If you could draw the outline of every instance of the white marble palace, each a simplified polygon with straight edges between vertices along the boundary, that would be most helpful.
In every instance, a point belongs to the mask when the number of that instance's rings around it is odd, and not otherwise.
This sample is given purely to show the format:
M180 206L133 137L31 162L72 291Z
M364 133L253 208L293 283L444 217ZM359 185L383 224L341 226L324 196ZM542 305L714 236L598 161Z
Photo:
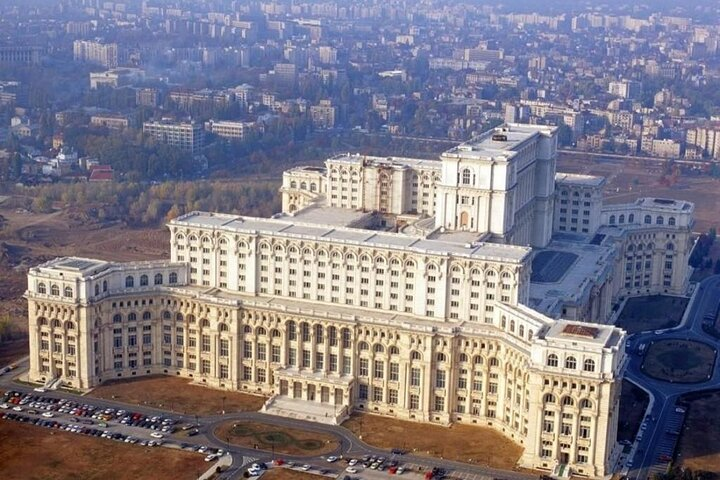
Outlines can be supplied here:
M494 428L524 447L520 466L552 471L563 465L577 475L599 477L609 474L620 449L616 441L619 395L625 360L625 332L610 325L618 303L628 296L660 293L683 294L687 287L694 205L680 201L646 198L625 205L603 205L604 178L556 173L556 129L511 123L449 150L438 161L341 155L326 160L325 168L301 167L284 172L282 189L283 211L269 219L193 211L170 222L171 257L168 261L120 263L62 257L29 270L30 379L43 383L58 379L76 388L90 388L108 380L159 373L182 376L212 387L267 395L266 412L338 423L354 410L421 422L475 424Z

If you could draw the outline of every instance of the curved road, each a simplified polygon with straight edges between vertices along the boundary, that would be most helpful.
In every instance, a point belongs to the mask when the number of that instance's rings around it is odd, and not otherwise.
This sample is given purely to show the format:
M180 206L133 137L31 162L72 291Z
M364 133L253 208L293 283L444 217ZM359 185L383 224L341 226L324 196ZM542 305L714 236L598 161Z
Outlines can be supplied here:
M712 376L703 382L688 384L674 383L655 379L643 373L642 368L643 356L630 353L625 378L638 385L651 395L652 408L646 414L651 418L641 441L637 442L632 462L631 478L646 479L649 475L648 470L654 466L665 465L659 461L658 447L666 434L666 425L675 411L675 405L681 395L688 393L720 388L720 370L717 366L717 350L720 345L718 341L702 330L703 316L715 313L720 303L720 274L706 278L697 286L680 325L663 331L660 335L650 332L637 333L629 337L634 349L641 344L648 344L654 340L680 339L698 341L712 346L716 351L716 361Z

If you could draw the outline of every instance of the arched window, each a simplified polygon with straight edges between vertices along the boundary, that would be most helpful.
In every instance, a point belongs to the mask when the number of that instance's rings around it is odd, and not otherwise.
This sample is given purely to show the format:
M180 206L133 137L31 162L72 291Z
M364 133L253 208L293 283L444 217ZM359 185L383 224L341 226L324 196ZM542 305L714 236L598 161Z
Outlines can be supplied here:
M184 319L182 313L177 313L175 318L177 322L182 322ZM171 319L171 315L170 312L164 312L163 314L163 318ZM167 315L167 316L164 315L168 314Z
M510 331L514 333L515 331L515 322L516 321L512 320L510 322Z
M390 346L392 347L389 347L389 354L392 355L399 355L399 351L398 347L394 346Z
M42 317L41 316L38 320L38 324L42 326L46 326L48 325L48 321L46 318Z
M147 286L148 284L148 276L144 274L140 276L140 286Z
M562 399L562 405L567 406L573 406L575 402L574 401L571 396L567 396Z
M219 326L219 331L224 332L230 331L228 325L224 323L220 323Z
M75 328L75 327L74 323L70 321L66 321L64 325L66 330L74 330Z
M445 362L446 360L446 355L443 353L438 353L437 356L437 362Z
M155 285L159 285L163 284L163 276L161 273L157 273L154 277L154 283Z
M100 286L99 284L95 284L94 291L96 296L98 296L100 293Z
M297 182L293 180L293 181L290 182L290 188L295 189L297 188Z
M46 294L46 285L43 283L39 283L37 287L37 292L40 294Z
M382 344L375 344L373 347L373 351L376 353L384 353L385 349Z
M210 321L207 319L202 319L201 322L201 328L209 328L210 326Z
M189 315L187 315L187 322L190 324L194 324L196 320L195 316L191 314Z
M52 285L51 288L51 295L55 296L59 296L60 294L60 290L58 286L56 285Z
M676 221L675 217L669 217L668 221L668 225L673 226L677 225L676 224Z
M495 367L499 366L499 361L497 358L493 357L494 358L490 358L488 363L490 367Z
M544 396L544 403L548 404L552 404L556 403L556 399L555 396L549 393Z
M252 334L253 330L249 325L245 325L243 328L243 333L248 334Z
M462 353L459 357L459 361L462 363L464 363L468 362L468 356L466 354Z
M524 337L524 326L522 325L519 326L518 334L520 337Z
M125 286L126 288L130 288L134 287L134 277L132 276L127 276L125 280Z
M61 324L61 323L58 319L54 319L53 321L52 319L52 325L50 325L54 328L60 328Z
M168 279L169 284L176 284L178 280L177 279L177 273L173 272L169 274L169 281Z
M565 363L565 368L570 369L576 369L577 367L577 362L575 358L575 357L570 356L566 358Z
M412 351L411 354L411 360L416 360L421 361L422 359L422 355L420 352L416 351Z
M484 363L483 360L482 356L478 355L477 355L473 357L473 364L476 365L481 365Z
M113 317L113 323L121 323L122 321L122 315L120 314L115 314Z
M625 216L626 215L623 214L619 215L618 220L619 224L624 224L625 222Z
M595 361L591 359L586 359L583 366L583 370L587 372L594 372L595 370Z
M136 313L132 312L130 313L129 313L127 318L129 322L136 321L137 319Z
M663 225L664 223L664 218L663 216L660 216L656 217L656 224L659 225Z
M645 215L644 219L644 223L646 224L650 224L652 223L652 219L650 215Z
M584 409L592 409L593 407L592 401L588 399L583 399L580 404L580 407Z
M152 317L151 312L147 311L146 310L143 314L142 319L145 320L151 320Z
M616 223L616 219L615 215L611 215L609 218L609 223L610 225L614 225Z
M277 329L273 329L271 332L271 337L274 338L280 338L281 336L281 332Z
M674 249L674 244L670 243L669 242L666 246L666 249L669 251L673 251Z
M316 339L316 343L320 344L324 343L324 329L322 325L316 325L314 329L316 331L314 332Z
M104 280L102 285L104 286L102 288L103 292L107 292L108 288L108 284L106 280Z
M462 172L462 184L465 185L470 185L471 181L471 173L470 169L465 168Z
M557 367L558 365L558 359L557 355L553 354L549 354L551 355L548 355L546 364L550 367Z
M365 351L369 349L369 347L367 343L365 342L360 342L358 345L358 349L361 351Z
M630 213L632 214L629 214L628 219L628 223L634 223L634 214Z
M256 330L256 335L259 336L264 336L266 335L266 331L265 328L261 327L258 327Z

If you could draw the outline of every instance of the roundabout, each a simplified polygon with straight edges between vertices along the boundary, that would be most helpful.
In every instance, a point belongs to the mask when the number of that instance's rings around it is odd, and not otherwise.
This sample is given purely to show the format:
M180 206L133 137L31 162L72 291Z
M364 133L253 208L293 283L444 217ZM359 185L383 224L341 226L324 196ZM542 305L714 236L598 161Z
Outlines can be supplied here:
M666 339L652 342L644 359L641 368L645 374L655 379L673 383L698 383L706 381L712 376L717 352L714 348L702 342L692 340L676 339Z

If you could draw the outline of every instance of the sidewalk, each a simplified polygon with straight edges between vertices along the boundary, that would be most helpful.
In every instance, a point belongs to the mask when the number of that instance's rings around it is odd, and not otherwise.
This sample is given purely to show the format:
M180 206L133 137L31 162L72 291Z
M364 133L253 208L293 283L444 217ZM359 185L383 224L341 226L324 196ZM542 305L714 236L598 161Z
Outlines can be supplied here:
M216 473L216 469L220 466L222 471L226 470L232 465L233 461L232 455L225 454L216 461L212 463L210 467L205 473L200 476L198 480L204 480L209 479Z

